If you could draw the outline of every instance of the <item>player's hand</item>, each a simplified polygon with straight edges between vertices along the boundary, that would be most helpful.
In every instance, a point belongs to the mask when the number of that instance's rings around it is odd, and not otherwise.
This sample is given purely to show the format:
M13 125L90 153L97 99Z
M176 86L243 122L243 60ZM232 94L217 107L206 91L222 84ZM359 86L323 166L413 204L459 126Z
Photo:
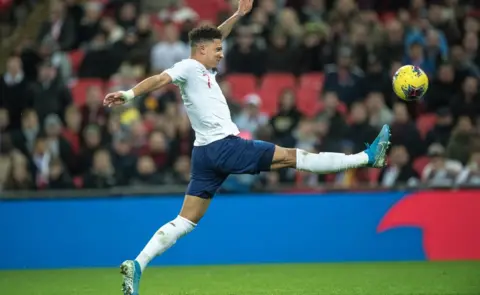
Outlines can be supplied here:
M108 106L109 107L123 105L127 100L125 96L124 92L120 91L116 92L107 94L103 102L104 106Z
M237 13L242 16L246 15L247 14L252 10L253 4L253 0L239 0Z

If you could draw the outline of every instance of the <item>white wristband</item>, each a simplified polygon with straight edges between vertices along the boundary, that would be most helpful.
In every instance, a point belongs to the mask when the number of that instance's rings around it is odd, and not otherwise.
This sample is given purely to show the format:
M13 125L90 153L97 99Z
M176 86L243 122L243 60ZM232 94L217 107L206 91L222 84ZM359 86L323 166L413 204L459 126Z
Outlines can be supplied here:
M135 95L133 89L131 89L127 91L122 91L123 96L126 102L132 101L135 97Z

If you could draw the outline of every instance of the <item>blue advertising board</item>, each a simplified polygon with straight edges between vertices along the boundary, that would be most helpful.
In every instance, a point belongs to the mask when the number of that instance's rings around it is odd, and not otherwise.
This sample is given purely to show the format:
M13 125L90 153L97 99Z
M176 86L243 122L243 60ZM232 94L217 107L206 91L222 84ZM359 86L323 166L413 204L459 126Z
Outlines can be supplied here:
M227 195L217 195L206 215L193 232L182 239L162 256L154 260L153 265L243 264L248 263L293 263L316 262L374 261L424 260L426 256L422 246L422 229L408 226L379 232L378 227L387 212L407 194L401 192L393 193L356 193ZM118 266L123 260L134 258L157 229L166 222L176 217L183 201L181 196L169 196L153 197L132 196L119 198L62 199L14 201L0 201L0 269L98 267Z

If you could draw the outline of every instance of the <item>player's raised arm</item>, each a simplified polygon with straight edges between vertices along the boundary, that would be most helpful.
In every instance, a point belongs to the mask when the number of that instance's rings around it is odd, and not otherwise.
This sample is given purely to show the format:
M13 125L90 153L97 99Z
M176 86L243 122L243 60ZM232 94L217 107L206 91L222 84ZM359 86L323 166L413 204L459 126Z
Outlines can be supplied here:
M127 91L119 91L112 93L107 94L104 100L104 105L109 107L121 105L132 100L136 97L151 92L160 88L170 83L172 79L165 71L163 73L156 75L150 77L142 81L133 88Z
M236 12L228 19L218 27L222 34L222 38L225 39L230 33L233 27L241 17L245 15L251 11L253 4L253 0L239 0L238 3L238 8Z

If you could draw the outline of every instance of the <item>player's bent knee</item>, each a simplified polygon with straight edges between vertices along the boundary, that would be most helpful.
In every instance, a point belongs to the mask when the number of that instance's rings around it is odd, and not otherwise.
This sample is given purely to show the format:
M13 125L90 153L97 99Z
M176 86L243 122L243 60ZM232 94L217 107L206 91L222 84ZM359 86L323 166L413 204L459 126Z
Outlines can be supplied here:
M180 216L196 224L200 221L205 214L209 206L211 199L207 199L189 195L186 195L184 201L182 208L179 215Z
M275 149L274 157L272 163L272 167L271 165L272 170L284 168L295 168L296 166L296 149L286 148L278 146L276 146Z

